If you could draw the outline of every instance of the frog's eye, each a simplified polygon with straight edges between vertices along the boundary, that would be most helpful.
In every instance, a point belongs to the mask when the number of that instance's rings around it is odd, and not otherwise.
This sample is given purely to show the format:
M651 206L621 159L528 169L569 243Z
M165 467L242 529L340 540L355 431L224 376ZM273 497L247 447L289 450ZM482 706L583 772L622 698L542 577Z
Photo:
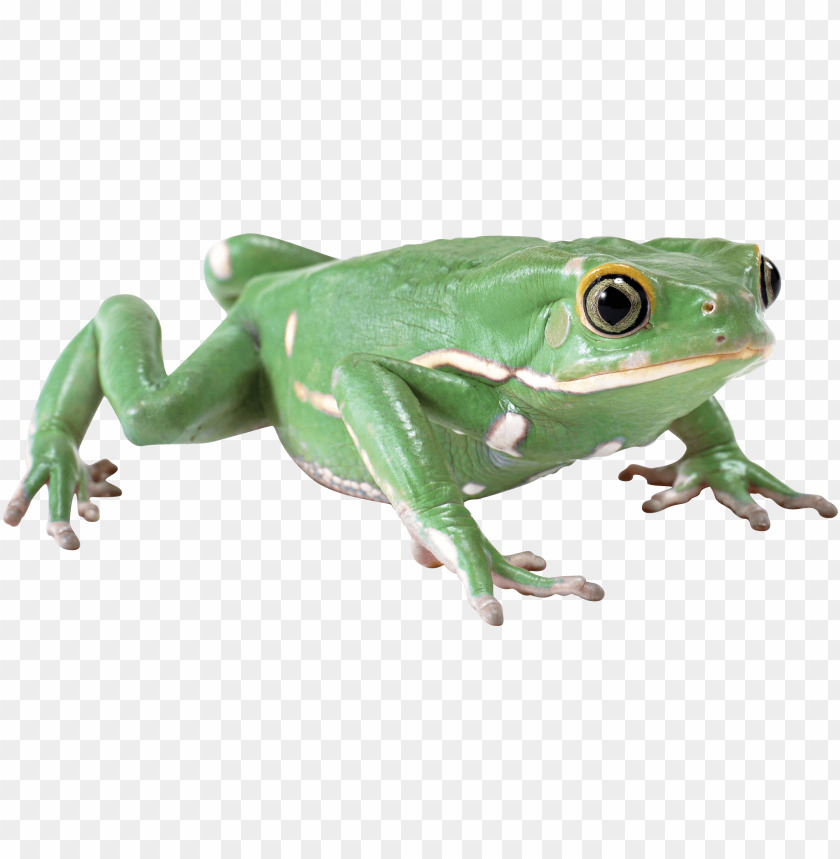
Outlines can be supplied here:
M761 254L760 261L760 293L762 304L765 309L769 307L779 296L781 289L781 279L780 272L772 261Z
M638 281L625 273L605 273L594 280L588 287L583 296L583 309L588 323L598 333L604 336L615 337L627 336L637 331L647 323L650 313L650 304L647 292Z

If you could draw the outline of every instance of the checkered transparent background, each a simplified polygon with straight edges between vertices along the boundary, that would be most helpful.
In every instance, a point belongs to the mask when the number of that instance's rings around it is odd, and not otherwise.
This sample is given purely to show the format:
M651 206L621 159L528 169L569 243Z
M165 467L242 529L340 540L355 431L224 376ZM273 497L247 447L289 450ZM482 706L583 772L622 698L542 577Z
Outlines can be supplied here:
M756 534L708 496L648 518L639 508L652 489L615 480L625 460L662 464L682 454L676 438L572 469L471 507L487 533L505 553L528 547L549 558L550 570L584 575L607 588L604 603L503 595L506 624L489 629L466 605L451 574L417 567L392 509L332 494L302 475L269 430L201 447L134 448L106 403L92 425L81 454L118 462L122 499L104 499L100 524L77 523L82 551L62 554L45 534L46 496L39 496L19 529L0 528L0 857L215 857L836 857L840 851L837 793L840 521L772 507L773 530ZM838 255L838 84L840 36L836 4L824 2L394 2L56 3L0 3L0 394L0 490L9 497L22 473L25 435L38 392L60 350L110 295L127 291L147 300L162 319L166 365L176 367L223 318L201 281L200 259L216 239L254 230L343 257L440 237L519 233L557 240L610 233L636 240L674 234L756 241L784 272L783 297L767 314L780 342L771 364L726 386L722 399L748 455L793 485L840 500L838 361L829 352L840 311L831 275Z

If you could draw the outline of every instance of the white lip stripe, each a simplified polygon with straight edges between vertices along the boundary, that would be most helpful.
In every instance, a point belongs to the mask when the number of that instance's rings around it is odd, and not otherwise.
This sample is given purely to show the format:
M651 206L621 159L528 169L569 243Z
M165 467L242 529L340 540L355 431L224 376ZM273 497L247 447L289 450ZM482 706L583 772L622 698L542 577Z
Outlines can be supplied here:
M577 394L590 393L644 383L706 367L723 360L748 360L755 359L768 360L773 347L761 349L746 347L738 352L702 356L590 376L574 380L561 381L527 367L512 368L499 362L484 358L459 349L443 349L431 351L411 359L411 363L429 368L450 367L498 382L503 382L515 378L533 390Z

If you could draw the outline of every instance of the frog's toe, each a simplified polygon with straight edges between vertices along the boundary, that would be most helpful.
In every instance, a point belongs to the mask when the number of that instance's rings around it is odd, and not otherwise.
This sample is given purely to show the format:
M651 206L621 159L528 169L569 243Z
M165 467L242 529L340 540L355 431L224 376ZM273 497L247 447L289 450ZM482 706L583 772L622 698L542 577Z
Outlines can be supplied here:
M470 603L485 623L492 626L501 626L504 621L504 616L502 606L496 598L488 594L468 599Z
M704 487L700 485L687 488L674 488L665 490L655 494L649 499L643 503L642 510L647 513L654 513L675 505L686 503L701 493Z
M411 549L414 560L420 565L431 569L443 566L436 556L412 537L412 542Z
M546 569L547 563L544 558L530 551L524 551L503 557L512 565L528 571L541 571Z
M89 466L91 481L96 482L104 481L118 471L118 466L107 459L102 459Z
M26 494L23 483L21 483L10 500L4 513L4 521L9 525L14 526L18 526L29 507L31 500Z
M719 502L741 518L748 520L753 530L764 531L770 529L770 519L765 509L753 501L750 495L746 492L735 490L731 492L716 487L712 487L714 495Z
M630 481L636 476L642 477L650 485L673 486L677 476L676 469L672 466L665 466L653 468L636 464L630 464L618 475L618 479L622 481Z
M581 576L549 578L535 575L516 565L512 565L506 569L498 565L498 571L494 565L492 576L494 585L504 589L512 589L524 595L544 598L556 595L563 596L573 594L590 601L598 601L604 598L604 590L599 585L589 582ZM542 567L536 569L543 569L546 563L538 556L533 556L534 560L542 562Z
M61 548L68 550L78 550L80 547L80 542L69 523L65 521L57 521L48 523L46 530L49 534Z
M576 595L588 601L599 601L603 599L605 595L604 589L599 585L595 583L589 582L582 576L570 576L556 579L552 589L552 594L563 595Z
M772 500L778 505L787 509L797 509L810 508L815 509L823 518L834 518L838 512L837 507L822 496L813 494L787 495L757 486L753 490Z
M100 518L100 511L97 505L89 501L79 500L77 506L78 512L80 516L89 522L97 522Z

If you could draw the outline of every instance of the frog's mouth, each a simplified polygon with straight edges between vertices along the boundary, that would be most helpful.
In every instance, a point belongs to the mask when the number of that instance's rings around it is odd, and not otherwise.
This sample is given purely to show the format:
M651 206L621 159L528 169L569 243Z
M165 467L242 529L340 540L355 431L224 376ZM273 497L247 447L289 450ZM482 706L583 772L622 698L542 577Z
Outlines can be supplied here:
M574 380L554 382L557 386L550 389L571 393L584 394L645 383L707 367L722 361L749 362L757 365L768 360L772 351L772 346L758 348L747 346L736 352L711 354L612 372L594 375ZM738 368L731 375L740 375L746 368Z
M502 363L459 349L440 349L431 351L411 359L411 363L430 368L447 367L499 383L515 378L533 390L575 394L585 394L641 384L707 367L722 361L749 362L756 365L765 362L772 352L772 346L760 347L747 346L736 352L711 354L588 376L579 379L559 380L550 375L536 371L529 367L510 367ZM739 367L729 375L736 376L744 372L747 367Z

